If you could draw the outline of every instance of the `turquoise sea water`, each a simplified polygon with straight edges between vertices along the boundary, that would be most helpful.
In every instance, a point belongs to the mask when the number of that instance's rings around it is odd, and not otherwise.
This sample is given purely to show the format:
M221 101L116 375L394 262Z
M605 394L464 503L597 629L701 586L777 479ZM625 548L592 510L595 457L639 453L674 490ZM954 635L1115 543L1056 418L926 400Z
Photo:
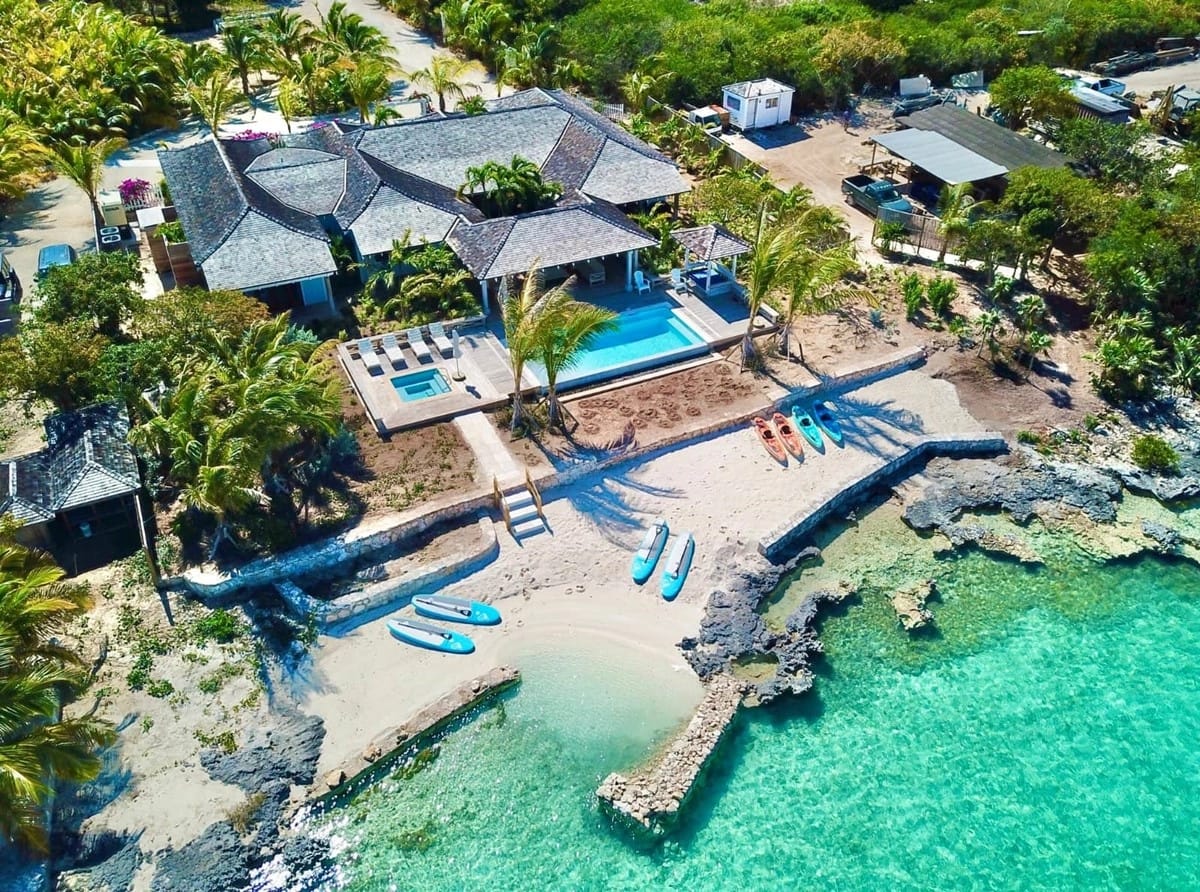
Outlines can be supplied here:
M385 782L326 819L347 848L339 856L344 888L354 890L531 889L1195 889L1200 880L1200 570L1149 560L1118 566L1099 565L1064 543L1042 541L1049 568L1035 571L973 555L936 561L914 536L865 525L860 546L878 561L860 601L823 623L827 653L814 695L746 714L675 833L655 845L636 844L598 813L592 794L601 777L644 756L686 713L666 686L638 682L628 666L546 657L525 660L526 680L520 693L442 741L436 761L409 780ZM899 631L883 594L899 580L933 569L940 585L937 634L911 639ZM807 583L804 574L770 616L783 615ZM830 548L813 578L838 570L838 548ZM839 559L863 569L850 535Z

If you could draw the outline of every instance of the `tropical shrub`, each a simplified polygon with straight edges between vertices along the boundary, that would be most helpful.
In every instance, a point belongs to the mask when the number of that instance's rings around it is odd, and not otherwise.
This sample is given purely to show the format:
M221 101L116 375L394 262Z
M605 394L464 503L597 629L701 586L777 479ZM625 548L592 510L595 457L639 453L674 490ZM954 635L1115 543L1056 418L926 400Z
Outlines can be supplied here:
M957 296L958 290L954 279L942 276L936 276L928 282L926 290L926 297L931 311L939 317L945 317L950 314L953 301Z
M921 276L914 272L907 275L902 281L902 294L906 312L906 318L913 320L918 316L926 304L926 295L924 282Z
M1132 451L1132 460L1138 467L1152 472L1173 474L1178 472L1180 464L1180 455L1165 440L1155 434L1146 434L1139 437L1134 441Z

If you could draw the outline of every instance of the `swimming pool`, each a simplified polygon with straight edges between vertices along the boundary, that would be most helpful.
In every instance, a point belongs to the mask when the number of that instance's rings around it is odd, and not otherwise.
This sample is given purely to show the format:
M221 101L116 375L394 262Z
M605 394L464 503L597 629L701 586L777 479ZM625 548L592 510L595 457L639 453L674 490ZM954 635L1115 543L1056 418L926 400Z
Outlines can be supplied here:
M402 401L410 402L449 393L451 389L450 385L441 370L434 368L396 377L392 379L391 383Z
M596 338L577 363L559 376L559 387L576 386L667 363L682 358L708 352L707 341L677 313L672 303L660 302L619 313L616 329ZM531 361L528 368L542 385L546 383L544 367Z

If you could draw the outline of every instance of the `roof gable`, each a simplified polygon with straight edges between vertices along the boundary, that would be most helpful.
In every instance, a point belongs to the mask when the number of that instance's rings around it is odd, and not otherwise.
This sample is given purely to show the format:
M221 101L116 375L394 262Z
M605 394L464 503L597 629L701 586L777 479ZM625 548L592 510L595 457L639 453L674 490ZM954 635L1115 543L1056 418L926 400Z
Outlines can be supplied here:
M332 214L346 191L346 160L324 153L293 150L276 151L301 152L310 157L305 161L292 164L276 163L261 167L256 165L270 156L261 156L247 169L247 176L283 203L290 207L316 215Z
M581 191L614 204L623 204L687 192L689 188L674 164L636 151L610 140L606 142L586 180L581 187Z
M203 270L209 288L240 290L254 290L282 283L329 276L337 271L327 239L296 231L256 211L248 211L218 248L205 259Z

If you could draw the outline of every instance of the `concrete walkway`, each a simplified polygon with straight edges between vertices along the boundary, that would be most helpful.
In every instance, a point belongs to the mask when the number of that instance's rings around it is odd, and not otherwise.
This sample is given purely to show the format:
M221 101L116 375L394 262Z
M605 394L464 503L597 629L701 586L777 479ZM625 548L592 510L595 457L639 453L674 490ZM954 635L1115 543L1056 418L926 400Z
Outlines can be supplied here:
M476 457L476 475L480 482L490 484L494 477L503 485L505 481L514 481L522 476L522 470L501 438L493 424L483 412L472 412L454 417L454 423Z

